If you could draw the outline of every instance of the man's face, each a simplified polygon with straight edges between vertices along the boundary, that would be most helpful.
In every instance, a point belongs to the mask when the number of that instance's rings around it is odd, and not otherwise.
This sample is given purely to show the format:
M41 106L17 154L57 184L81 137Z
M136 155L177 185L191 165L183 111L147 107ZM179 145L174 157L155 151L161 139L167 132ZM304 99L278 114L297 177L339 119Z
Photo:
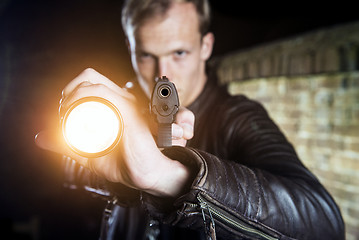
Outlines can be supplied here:
M139 82L146 95L150 97L151 92L155 82L155 78L165 76L171 81L175 83L179 95L181 106L187 106L193 102L202 90L206 81L205 66L205 61L211 56L213 41L213 35L210 33L202 37L199 31L198 18L195 7L192 3L174 3L165 15L151 18L140 26L134 34L128 36L130 47L132 63Z

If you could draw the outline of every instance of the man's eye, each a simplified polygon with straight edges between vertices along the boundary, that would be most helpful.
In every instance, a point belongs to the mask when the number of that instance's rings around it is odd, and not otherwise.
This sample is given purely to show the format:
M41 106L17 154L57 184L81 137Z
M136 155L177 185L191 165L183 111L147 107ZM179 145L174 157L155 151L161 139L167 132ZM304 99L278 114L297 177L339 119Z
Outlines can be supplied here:
M137 55L139 56L138 57L142 59L148 59L152 57L153 56L147 53L141 53Z
M183 57L188 53L186 51L178 50L180 51L177 51L173 54L177 57Z

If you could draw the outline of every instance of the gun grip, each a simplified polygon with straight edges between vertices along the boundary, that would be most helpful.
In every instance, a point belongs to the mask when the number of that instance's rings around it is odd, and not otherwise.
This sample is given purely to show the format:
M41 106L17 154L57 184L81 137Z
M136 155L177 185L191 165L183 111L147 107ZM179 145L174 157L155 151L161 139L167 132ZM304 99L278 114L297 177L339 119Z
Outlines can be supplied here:
M157 146L160 148L168 147L172 146L172 123L174 122L176 113L178 112L179 103L178 94L175 85L169 81L167 77L163 76L162 78L157 78L156 83L153 89L151 98L151 102L150 107L151 113L158 125L158 129Z
M159 124L158 127L157 145L160 148L172 147L172 128L171 124Z

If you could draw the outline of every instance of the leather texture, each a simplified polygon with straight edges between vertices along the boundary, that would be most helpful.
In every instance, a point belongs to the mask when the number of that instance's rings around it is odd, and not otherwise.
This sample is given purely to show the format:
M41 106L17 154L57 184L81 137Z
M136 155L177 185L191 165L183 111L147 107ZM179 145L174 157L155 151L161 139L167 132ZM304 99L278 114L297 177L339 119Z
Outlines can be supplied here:
M197 195L201 194L206 196L208 201L253 228L279 239L345 239L344 232L344 225L340 211L334 200L317 179L300 161L293 147L273 121L260 103L250 100L243 95L235 96L230 96L224 87L216 85L215 81L210 81L207 85L203 93L190 108L196 115L195 136L188 144L189 148L176 148L168 149L166 154L186 164L195 162L198 169L198 173L194 180L190 192L174 202L176 207L171 215L167 212L162 215L157 212L161 205L161 200L147 207L153 214L159 216L165 222L183 227L201 228L202 215L188 206L198 204ZM216 226L218 239L250 239L254 237L230 228L224 224L217 221ZM145 203L152 203L149 196Z
M129 236L134 230L138 235L138 225L129 223L137 220L134 214L125 214L123 211L134 212L133 207L144 208L150 216L160 221L160 239L205 239L203 216L208 224L211 221L209 211L201 207L200 196L216 210L234 219L234 223L245 227L240 229L213 216L217 239L345 239L343 220L339 209L334 200L317 179L300 161L294 149L260 103L249 99L242 95L230 96L225 88L217 85L216 77L211 76L201 96L188 108L196 115L195 135L185 148L179 147L167 148L163 153L170 157L183 163L193 170L193 178L186 194L176 199L163 199L129 189L121 185L102 181L102 188L97 182L94 188L105 189L108 193L107 198L115 197L117 206L110 217L112 222L125 222L129 225L121 230L114 224L106 226L112 236ZM113 239L104 235L100 239ZM143 217L143 211L139 215ZM82 179L79 183L86 181Z

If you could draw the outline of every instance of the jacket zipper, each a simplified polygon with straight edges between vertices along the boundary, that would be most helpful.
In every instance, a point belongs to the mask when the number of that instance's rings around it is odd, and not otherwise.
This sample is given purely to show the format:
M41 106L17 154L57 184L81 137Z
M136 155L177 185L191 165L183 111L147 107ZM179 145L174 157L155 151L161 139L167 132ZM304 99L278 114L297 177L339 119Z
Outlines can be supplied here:
M260 237L260 239L275 240L279 239L274 237L273 237L259 230L249 226L242 221L237 218L234 217L227 214L222 210L219 210L215 205L208 202L204 197L199 194L198 193L197 198L200 204L200 208L201 208L204 219L205 227L206 223L204 214L203 210L207 208L209 215L211 219L211 226L210 224L211 233L213 231L215 235L215 229L211 229L215 227L213 217L218 220L227 224L233 227L243 233L243 232L246 233L251 236L255 235L256 237Z

